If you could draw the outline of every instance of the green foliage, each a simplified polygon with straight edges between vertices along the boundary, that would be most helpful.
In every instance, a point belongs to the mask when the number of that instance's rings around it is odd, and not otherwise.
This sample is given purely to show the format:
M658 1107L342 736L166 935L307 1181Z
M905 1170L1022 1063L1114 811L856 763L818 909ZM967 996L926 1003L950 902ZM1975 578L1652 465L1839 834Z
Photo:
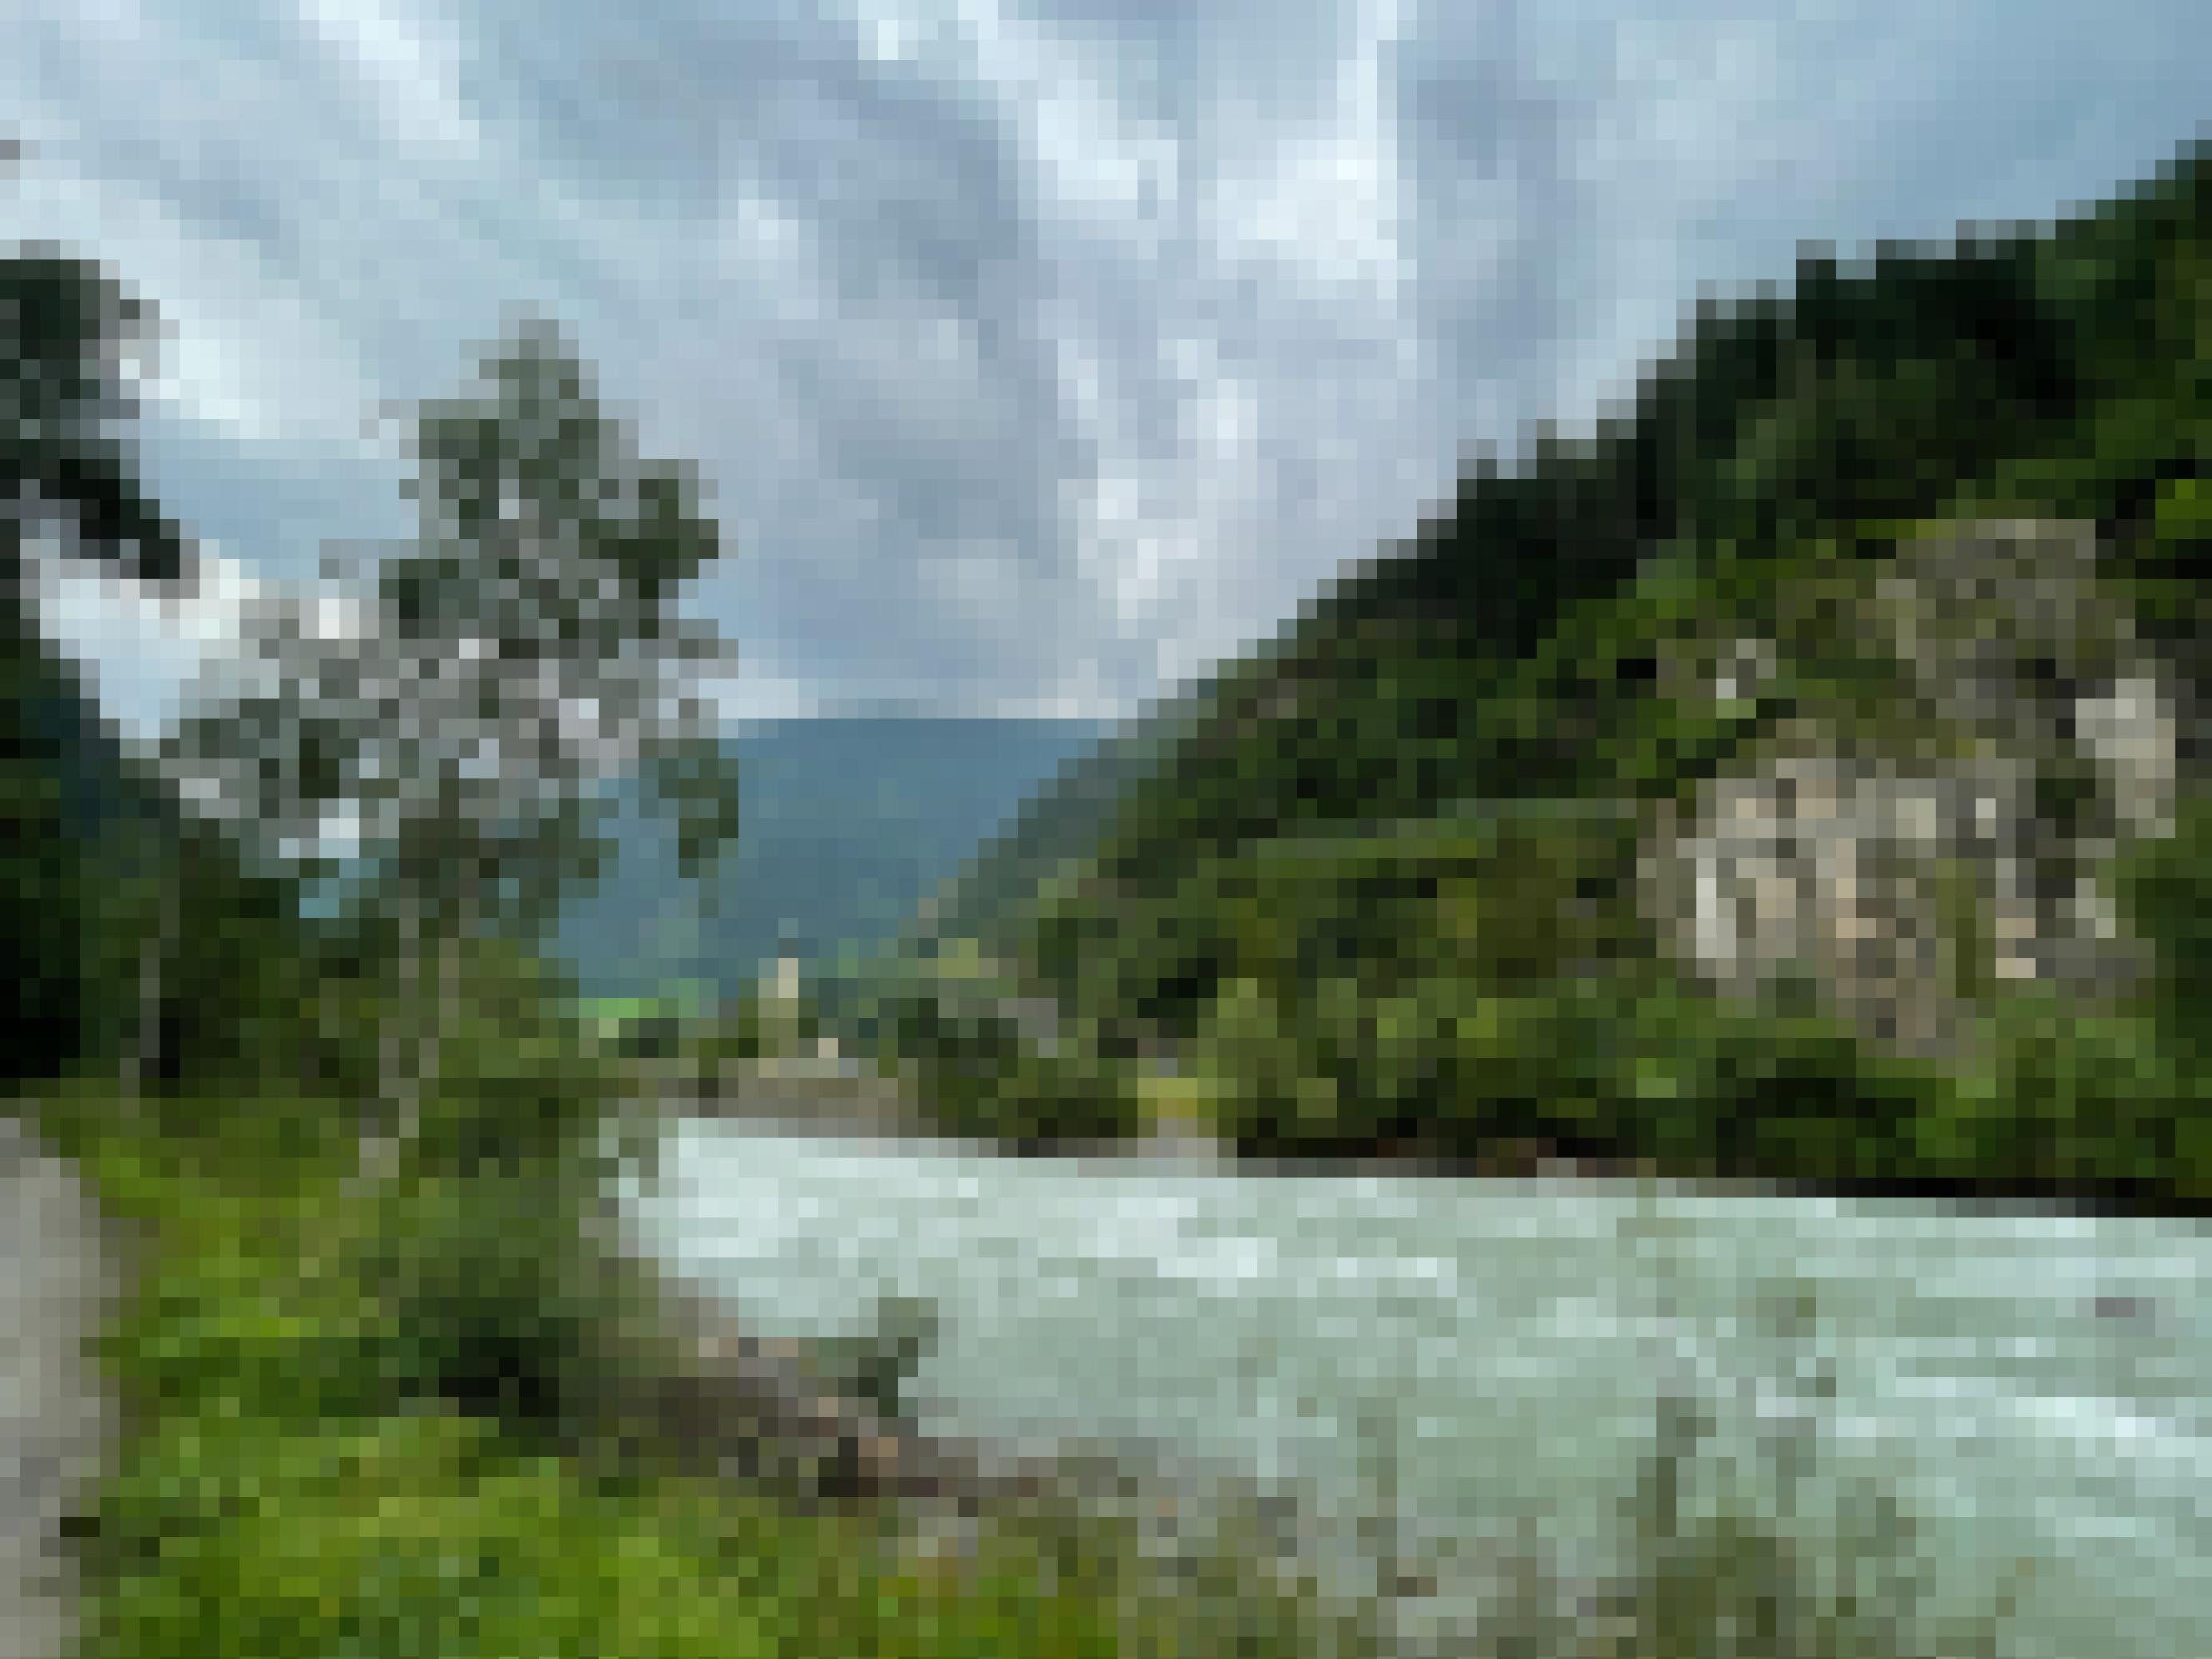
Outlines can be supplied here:
M2115 899L2130 928L2150 945L2158 956L2160 973L2151 994L2166 1027L2180 1041L2197 1042L2203 1035L2202 1011L2212 999L2212 798L2199 793L2185 799L2178 810L2172 835L2142 843L2116 872Z
M414 489L437 544L480 548L494 547L519 517L573 534L584 560L617 573L651 607L667 599L720 552L716 527L698 508L698 477L689 467L640 462L623 424L605 413L592 374L557 327L534 323L521 329L483 365L484 394L430 404L422 411L416 447L423 475ZM437 632L464 618L482 622L480 580L475 574L428 560L400 567L389 578L408 626ZM547 593L554 628L588 627L605 616L597 592L575 589Z
M1585 812L1579 803L1524 802L1438 819L1377 824L1256 843L1236 855L1198 860L1173 882L1099 879L1069 884L1036 908L1029 961L1057 996L1101 1023L1146 1023L1183 1038L1196 1033L1208 1004L1234 979L1249 979L1277 997L1355 969L1378 995L1402 979L1455 971L1500 988L1643 950L1639 928L1617 902L1633 875L1633 815L1607 808Z
M2197 544L2212 538L2212 482L2200 477L2186 477L2172 482L2160 490L2154 509L2153 534L2158 541L2170 546Z
M2195 1052L2147 1014L2086 1015L2053 994L2017 994L1983 1023L1977 1053L1951 1065L1885 1055L1833 1018L1729 1000L1655 979L1486 994L1466 978L1438 975L1378 997L1354 981L1334 981L1285 1006L1250 979L1234 981L1214 1005L1190 1060L1219 1103L1213 1127L1246 1152L1264 1155L1343 1153L1394 1145L1480 1167L1513 1170L1535 1158L1577 1158L1691 1175L1826 1187L1927 1188L2194 1209L2212 1195L2211 1151Z
M158 811L157 797L125 757L77 672L47 644L30 605L38 590L25 544L40 533L90 567L152 579L173 579L182 567L178 532L143 491L118 429L131 409L119 370L125 347L149 348L158 331L149 311L91 262L21 251L0 259L0 838L6 845L5 881L0 884L0 974L10 988L0 1014L0 1064L15 1079L51 1079L86 1062L118 1059L129 991L112 967L116 918L110 902L119 833Z
M1271 1003L1252 981L1240 981L1218 1006L1199 1052L1201 1065L1229 1079L1221 1128L1249 1152L1312 1153L1395 1144L1484 1166L1512 1170L1537 1157L1654 1163L1675 1171L1788 1179L1876 1180L1897 1169L1898 1137L1920 1111L1929 1081L1862 1053L1845 1031L1815 1018L1758 1018L1715 999L1595 981L1514 994L1487 994L1468 978L1436 975L1378 998L1353 981L1334 981L1289 1009Z
M416 1143L408 1153L414 1168L439 1176L524 1169L588 1155L618 1079L611 1062L594 1052L569 1012L566 978L512 946L489 941L466 955L456 1009L448 1013L436 1088L422 1102Z
M75 520L88 556L154 578L173 578L183 568L178 528L143 490L118 429L123 417L135 412L120 370L127 352L151 358L161 329L151 307L106 275L95 262L32 251L15 251L0 260L0 478L7 481L10 516L20 490L61 509Z
M1933 1067L1882 1055L1832 1018L1736 1004L1705 995L1656 993L1634 1008L1628 1030L1644 1075L1667 1078L1671 1105L1649 1112L1646 1144L1666 1162L1723 1175L1813 1184L1882 1183L1907 1174L1911 1127L1945 1097L1942 1075Z
M273 1434L222 1418L177 1420L112 1493L137 1524L107 1546L131 1567L114 1573L89 1632L87 1654L140 1659L222 1653L495 1656L526 1653L586 1659L738 1659L742 1656L849 1653L944 1659L988 1653L1079 1659L1133 1651L1182 1656L1311 1652L1312 1622L1254 1601L1189 1594L1179 1603L1146 1589L1127 1540L1042 1528L992 1532L973 1562L947 1572L886 1553L866 1517L798 1514L697 1484L588 1484L557 1460L514 1453L476 1425L433 1413L355 1429L312 1429Z
M2212 1195L2211 1146L2203 1134L2205 1097L2195 1039L2153 1016L2133 1009L2087 1013L2057 996L2039 991L2015 995L1997 1006L1987 1022L1986 1058L1959 1080L1951 1117L1925 1132L1940 1138L1948 1156L1997 1189L2070 1194L2106 1205L2198 1210Z
M1081 1043L1049 1048L1029 1034L999 996L972 988L924 985L907 988L882 998L876 1018L877 1042L898 1059L915 1086L921 1108L932 1126L951 1135L1026 1145L1094 1143L1122 1139L1142 1129L1142 1112L1132 1069Z
M541 1167L406 1182L388 1194L356 1264L380 1305L380 1364L403 1397L441 1401L552 1445L568 1444L609 1403L599 1393L614 1356L610 1335L634 1323L647 1295L644 1282L592 1244L586 1232L595 1194Z

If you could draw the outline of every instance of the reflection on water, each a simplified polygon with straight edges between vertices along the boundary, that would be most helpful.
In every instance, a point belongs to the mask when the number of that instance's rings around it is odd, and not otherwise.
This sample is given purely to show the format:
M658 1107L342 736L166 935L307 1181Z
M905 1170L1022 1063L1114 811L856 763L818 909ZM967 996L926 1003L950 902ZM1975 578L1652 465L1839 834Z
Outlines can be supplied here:
M1690 1504L1735 1501L1819 1541L1899 1553L1936 1618L1983 1611L2007 1583L2020 1598L1998 1651L2027 1658L2212 1652L2212 1606L2201 1564L2212 1559L2212 1338L2195 1291L2212 1257L2198 1229L2179 1222L1948 1212L1935 1206L1690 1194L1669 1187L1377 1176L1248 1176L1149 1164L1020 1162L961 1152L689 1125L676 1133L640 1219L670 1260L738 1295L763 1328L795 1333L848 1328L884 1291L935 1298L944 1334L917 1392L932 1427L1042 1441L1105 1435L1218 1456L1304 1492L1328 1554L1351 1573L1385 1554L1419 1560L1443 1607L1472 1541L1535 1527L1576 1572L1618 1565L1628 1498L1666 1400L1692 1401L1709 1431Z

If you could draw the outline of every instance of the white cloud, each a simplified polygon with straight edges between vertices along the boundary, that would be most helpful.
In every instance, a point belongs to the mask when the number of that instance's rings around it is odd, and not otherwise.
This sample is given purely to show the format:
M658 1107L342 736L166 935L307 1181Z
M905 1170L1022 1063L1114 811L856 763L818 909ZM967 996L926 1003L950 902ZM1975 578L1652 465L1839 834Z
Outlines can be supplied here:
M1413 530L1478 441L1508 446L1538 416L1578 422L1675 337L1700 282L1783 276L1799 237L1942 233L1961 215L2039 214L2153 166L2200 120L2203 9L2148 0L2127 28L2077 6L1641 7L1620 0L1226 0L1197 8L1164 0L864 0L619 9L563 0L208 0L191 8L54 8L19 55L0 54L0 106L20 109L33 151L7 209L16 233L92 250L162 308L170 415L257 457L227 483L366 455L359 425L377 403L445 392L516 307L558 317L639 423L648 453L694 455L713 483L735 556L707 599L763 671L735 696L786 709L857 693L1130 705L1273 628L1336 568ZM246 557L291 567L372 494L368 474L228 519Z
M1402 27L1399 5L1388 3L1362 9L1355 36L1335 72L1333 91L1321 116L1309 125L1259 122L1244 138L1242 155L1219 158L1214 186L1224 254L1231 260L1256 256L1317 282L1354 284L1362 291L1354 302L1382 319L1390 317L1395 292L1407 276L1398 229L1407 205L1396 162L1399 140L1388 62Z
M362 422L374 406L373 382L342 324L322 313L316 298L270 265L267 251L248 240L212 237L181 221L171 199L143 180L100 175L90 147L58 132L38 148L24 171L10 221L18 244L42 242L94 256L155 307L163 325L156 374L143 388L150 403L184 419L221 428L234 443L301 450L358 447Z
M336 52L373 100L384 134L398 146L463 162L477 155L483 137L479 123L469 106L460 82L460 44L452 31L380 0L298 0L301 20Z
M805 680L743 672L708 694L720 720L737 726L781 720L806 718L820 711L819 690Z
M97 685L103 712L131 739L150 743L179 708L184 688L206 667L234 659L246 622L270 597L270 588L236 560L204 548L196 581L177 585L141 584L68 556L59 540L33 544L42 631L87 669Z

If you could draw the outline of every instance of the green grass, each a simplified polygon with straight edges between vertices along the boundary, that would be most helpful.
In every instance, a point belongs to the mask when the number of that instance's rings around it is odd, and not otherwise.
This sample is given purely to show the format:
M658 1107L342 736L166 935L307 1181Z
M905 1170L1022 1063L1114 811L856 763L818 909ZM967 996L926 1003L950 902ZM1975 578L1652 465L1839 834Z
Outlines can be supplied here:
M485 1424L436 1413L276 1431L228 1416L178 1418L110 1498L141 1524L112 1543L142 1563L112 1580L90 1653L118 1656L324 1653L720 1656L788 1654L1100 1655L1121 1651L1125 1627L1109 1568L1096 1559L1048 1588L1037 1561L1003 1542L961 1577L878 1559L874 1530L853 1516L800 1515L691 1480L592 1484L558 1458L516 1455ZM1220 1638L1199 1643L1155 1610L1146 1652L1229 1651Z

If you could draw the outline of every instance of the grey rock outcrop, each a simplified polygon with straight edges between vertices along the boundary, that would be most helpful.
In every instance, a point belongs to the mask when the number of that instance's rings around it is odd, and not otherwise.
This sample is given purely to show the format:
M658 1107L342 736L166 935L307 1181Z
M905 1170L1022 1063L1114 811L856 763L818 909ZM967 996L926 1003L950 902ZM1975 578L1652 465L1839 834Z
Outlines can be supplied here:
M2098 579L2094 531L2072 523L1969 521L1910 541L1894 562L1845 570L1830 587L1826 623L1894 665L1885 702L1837 709L1802 707L1744 763L1707 782L1685 821L1664 822L1647 848L1645 901L1681 960L1727 991L1754 996L1793 976L1871 1038L1905 1053L1954 1053L1972 1003L2010 982L2044 981L2098 998L2124 990L2144 963L2119 926L2100 872L2129 840L2167 833L2183 766L2181 700L2172 672L2136 639L2125 607ZM1699 647L1715 702L1752 696L1802 641L1745 640ZM2047 814L2053 779L2070 787L2066 822Z

